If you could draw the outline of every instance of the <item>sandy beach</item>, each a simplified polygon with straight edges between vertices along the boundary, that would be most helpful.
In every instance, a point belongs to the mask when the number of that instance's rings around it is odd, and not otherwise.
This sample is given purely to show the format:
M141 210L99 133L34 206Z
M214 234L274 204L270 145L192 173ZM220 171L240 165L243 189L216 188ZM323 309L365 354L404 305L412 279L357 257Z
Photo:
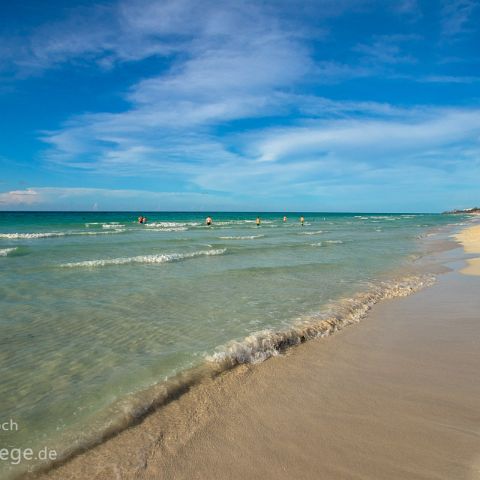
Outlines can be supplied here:
M471 254L480 254L480 226L477 225L472 227L465 229L458 234L456 238L463 246L466 253ZM475 258L471 258L467 259L467 266L461 270L463 274L472 275L480 275L480 257Z
M42 479L242 479L247 478L288 479L476 479L480 478L480 385L477 380L480 361L479 275L463 274L464 252L458 249L443 253L442 263L452 271L439 276L435 285L409 297L384 301L374 307L360 325L348 328L333 336L307 342L261 364L240 366L215 378L207 379L147 417L142 422L44 475ZM472 245L480 239L477 225L459 235L467 253L476 253Z

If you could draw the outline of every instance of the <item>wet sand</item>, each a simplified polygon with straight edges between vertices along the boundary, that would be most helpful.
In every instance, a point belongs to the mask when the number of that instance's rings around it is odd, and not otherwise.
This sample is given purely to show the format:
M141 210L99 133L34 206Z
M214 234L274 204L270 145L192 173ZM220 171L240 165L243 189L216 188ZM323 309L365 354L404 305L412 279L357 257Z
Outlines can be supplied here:
M350 327L331 337L310 341L257 365L245 365L203 382L147 417L140 423L42 477L50 479L292 479L480 479L480 277L460 274L463 263L452 259L452 272L440 276L435 285L409 297L385 301L375 306L361 325Z

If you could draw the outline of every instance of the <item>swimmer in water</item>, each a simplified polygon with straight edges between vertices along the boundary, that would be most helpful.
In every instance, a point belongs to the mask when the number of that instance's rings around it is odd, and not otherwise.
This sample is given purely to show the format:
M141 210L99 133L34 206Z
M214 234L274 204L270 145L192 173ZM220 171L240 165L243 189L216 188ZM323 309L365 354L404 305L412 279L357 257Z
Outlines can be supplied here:
M300 222L302 227L304 226L304 222L305 220L303 216L300 217Z
M260 226L261 222L260 217L257 217L256 220L256 225L259 226Z
M144 218L143 216L139 216L138 219L138 223L142 224L143 222L143 218Z
M211 217L207 217L205 223L206 221L206 224L207 226L211 226L212 225L212 221Z
M287 221L287 216L284 216L283 218L283 222L286 223Z

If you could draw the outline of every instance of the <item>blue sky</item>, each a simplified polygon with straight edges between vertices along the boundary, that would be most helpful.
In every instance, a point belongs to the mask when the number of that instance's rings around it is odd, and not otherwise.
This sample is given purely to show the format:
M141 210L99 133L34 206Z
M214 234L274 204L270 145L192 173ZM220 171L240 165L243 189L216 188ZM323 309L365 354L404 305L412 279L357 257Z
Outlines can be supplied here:
M126 0L114 2L54 1L3 2L0 23L0 210L206 210L345 211L437 211L480 204L480 0L393 1L351 0L282 1Z

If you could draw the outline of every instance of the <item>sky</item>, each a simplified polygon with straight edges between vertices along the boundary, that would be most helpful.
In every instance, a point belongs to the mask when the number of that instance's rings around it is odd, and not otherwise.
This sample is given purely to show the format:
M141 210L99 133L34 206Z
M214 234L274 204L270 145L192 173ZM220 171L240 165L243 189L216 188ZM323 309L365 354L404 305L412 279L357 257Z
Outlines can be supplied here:
M434 212L480 204L480 0L256 0L147 0L94 1L26 0L22 2L2 2L0 24L0 210L108 210Z

